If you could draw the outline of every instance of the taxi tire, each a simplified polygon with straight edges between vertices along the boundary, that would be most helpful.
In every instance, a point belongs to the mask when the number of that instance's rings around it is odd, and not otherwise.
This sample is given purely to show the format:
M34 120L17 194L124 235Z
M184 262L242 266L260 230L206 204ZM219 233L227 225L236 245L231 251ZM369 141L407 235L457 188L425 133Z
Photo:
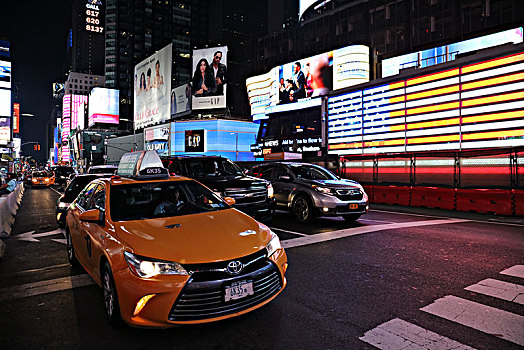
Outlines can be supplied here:
M359 219L361 215L362 214L345 214L347 215L342 215L342 216L344 220L349 222L353 222Z
M102 283L104 306L105 312L110 324L113 326L119 326L122 324L122 320L119 305L118 297L116 288L109 263L105 262L102 269Z
M66 241L67 257L69 262L71 266L76 267L74 266L79 266L79 263L75 255L75 251L73 246L70 232L68 228L66 228L66 234L65 232L66 237Z
M294 198L291 209L293 217L300 223L306 223L311 221L315 216L315 209L310 199L303 195L299 195Z

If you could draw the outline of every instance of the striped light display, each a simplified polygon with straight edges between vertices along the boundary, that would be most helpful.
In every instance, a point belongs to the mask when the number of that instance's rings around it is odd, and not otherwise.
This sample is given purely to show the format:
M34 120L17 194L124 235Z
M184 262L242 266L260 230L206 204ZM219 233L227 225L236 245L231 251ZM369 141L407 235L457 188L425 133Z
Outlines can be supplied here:
M514 54L430 74L423 75L392 83L369 88L328 98L328 153L343 155L395 153L442 150L453 150L500 147L524 146L524 52Z
M61 161L65 163L69 163L71 159L70 158L70 151L69 144L68 140L70 135L71 129L71 94L66 94L63 99L62 118L62 149L61 153L62 157Z

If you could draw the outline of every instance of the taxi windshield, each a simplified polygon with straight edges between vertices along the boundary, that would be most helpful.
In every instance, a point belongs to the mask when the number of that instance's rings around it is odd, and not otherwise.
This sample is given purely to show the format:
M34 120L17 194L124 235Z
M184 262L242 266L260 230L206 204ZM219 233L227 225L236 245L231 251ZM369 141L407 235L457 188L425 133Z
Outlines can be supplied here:
M48 176L47 173L42 171L43 172L35 172L33 173L33 177L46 177Z
M126 185L122 185L112 186L110 194L110 203L111 217L113 221L123 221L136 220L187 215L220 210L230 207L216 195L198 183L191 181L163 181L165 182L143 183L137 183Z

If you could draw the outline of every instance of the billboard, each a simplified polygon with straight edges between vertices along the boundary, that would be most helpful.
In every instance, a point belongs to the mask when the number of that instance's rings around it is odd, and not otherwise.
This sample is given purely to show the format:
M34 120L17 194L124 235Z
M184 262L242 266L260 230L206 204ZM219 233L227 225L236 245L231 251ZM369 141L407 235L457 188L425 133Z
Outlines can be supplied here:
M11 115L11 90L8 90L0 89L0 116L5 117L10 117Z
M20 131L20 104L18 103L14 103L13 106L13 133L19 133Z
M171 114L170 106L172 63L172 43L136 65L134 73L134 113L135 129L140 129L150 125L161 123L170 119Z
M181 115L183 113L185 114L186 112L191 111L191 84L189 83L173 88L171 94L171 116Z
M91 91L89 96L88 113L88 126L90 127L96 123L115 124L119 124L119 90L99 87L94 87Z
M267 73L246 79L246 83L251 109L251 114L254 120L264 119L268 108L276 105L290 103L299 103L293 109L306 108L299 104L307 99L325 95L330 91L344 88L369 81L370 66L369 55L369 47L362 45L353 45L339 49L281 65L273 68Z
M71 130L77 129L82 130L85 128L85 109L88 103L88 96L83 95L79 95L73 94L71 97Z
M61 161L66 163L70 162L70 154L69 139L71 132L71 94L66 94L63 99L62 114L62 118L61 139L62 143L61 152Z
M65 92L65 84L63 83L53 83L53 98L57 99L62 98Z
M0 60L0 88L5 88L10 89L11 87L11 62L5 61Z
M9 117L0 117L0 145L5 146L11 141L11 121Z
M86 31L90 32L95 33L105 34L104 29L104 16L105 10L103 6L103 0L87 0L85 5L86 9L85 13Z
M170 154L169 145L171 129L170 124L144 129L144 145L145 150L155 150L159 156L163 156L168 157Z
M227 46L218 47L195 50L193 50L193 63L194 71L192 81L192 110L207 109L226 108L226 91L228 79L227 64Z
M339 95L328 97L328 153L342 155L355 155L490 148L495 147L524 147L524 75L521 70L524 63L524 51L518 53L413 77Z
M401 69L413 67L422 68L456 59L457 55L509 43L517 44L523 42L523 27L512 29L452 44L390 58L382 60L382 78L399 74Z

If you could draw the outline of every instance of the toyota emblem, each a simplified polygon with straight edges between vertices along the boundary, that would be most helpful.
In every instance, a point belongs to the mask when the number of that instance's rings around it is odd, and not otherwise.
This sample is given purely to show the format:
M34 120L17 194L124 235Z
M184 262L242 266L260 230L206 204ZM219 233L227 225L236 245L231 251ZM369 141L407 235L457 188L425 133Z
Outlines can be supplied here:
M227 268L228 273L232 275L236 275L240 273L243 269L244 266L243 266L242 262L238 261L232 261L228 263Z

